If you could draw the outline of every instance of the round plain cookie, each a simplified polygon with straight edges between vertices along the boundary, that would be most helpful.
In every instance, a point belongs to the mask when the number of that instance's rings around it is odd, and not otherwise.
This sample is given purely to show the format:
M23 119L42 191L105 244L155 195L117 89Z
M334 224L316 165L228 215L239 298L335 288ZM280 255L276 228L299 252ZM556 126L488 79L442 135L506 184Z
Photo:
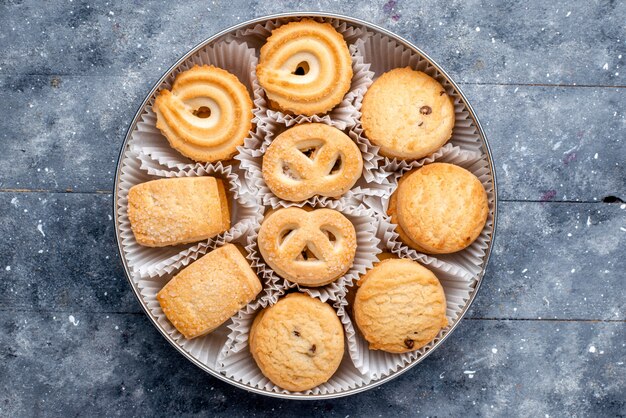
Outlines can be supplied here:
M444 254L457 252L469 246L480 234L486 222L489 210L487 194L479 179L466 169L452 164L444 163L433 163L404 175L391 199L388 213L392 218L392 222L397 223L400 236L405 243L421 252L433 254Z
M329 305L302 293L292 293L281 299L273 306L266 308L257 315L252 325L249 336L250 350L254 359L264 375L277 386L292 391L304 391L315 387L329 380L338 368L344 353L344 336L342 324L333 308Z
M355 299L353 311L357 325L372 350L380 350L395 353L401 353L419 349L434 339L442 328L447 326L445 293L437 277L429 270L414 261L406 259L385 259L361 277Z
M425 157L438 149L450 139L455 121L455 115L453 103L443 87L434 79L422 72L407 67L394 69L381 75L367 90L362 103L362 124L366 135L373 144L380 146L380 153L390 158L409 159L417 159Z
M326 113L339 104L350 88L353 72L349 49L342 35L329 23L320 23L310 19L302 19L301 21L291 22L276 28L261 49L259 63L256 70L260 85L263 87L272 106L286 112L310 116L316 114Z
M392 193L389 200L387 213L390 217L392 223L396 224L396 232L398 233L401 240L403 242L409 246L421 252L427 252L420 245L412 240L401 227L398 221L397 212L397 188L396 192ZM405 176L398 181L402 182L402 179L407 177Z

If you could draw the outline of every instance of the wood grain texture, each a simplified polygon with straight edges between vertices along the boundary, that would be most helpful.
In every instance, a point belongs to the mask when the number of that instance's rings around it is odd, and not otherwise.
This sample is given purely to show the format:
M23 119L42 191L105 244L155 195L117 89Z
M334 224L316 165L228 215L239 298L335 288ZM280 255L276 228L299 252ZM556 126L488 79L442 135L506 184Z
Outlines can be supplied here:
M625 113L626 103L625 40L626 3L617 1L495 2L379 0L371 2L303 2L298 0L206 2L47 2L0 0L0 236L0 416L148 415L321 416L625 416L626 260L626 174ZM350 15L384 26L418 45L460 83L484 126L492 147L499 183L499 228L490 266L475 302L456 332L424 362L402 376L369 392L338 400L297 403L248 394L201 372L173 349L145 317L126 280L115 242L111 193L118 152L135 111L154 82L189 48L220 30L253 17L291 10L322 10Z
M446 343L415 368L380 387L364 393L335 400L307 402L274 399L245 392L204 373L189 362L166 342L143 314L66 313L52 311L28 314L0 312L0 343L4 347L0 359L0 372L3 377L0 399L0 412L5 416L128 416L203 415L236 417L261 416L329 416L333 417L390 416L536 416L539 411L544 416L618 416L626 411L623 395L626 328L620 323L465 320Z
M487 83L626 85L626 72L620 71L625 62L623 21L626 14L626 3L618 1L587 2L583 1L525 2L520 1L492 2L479 0L446 2L431 0L416 2L401 0L379 0L365 3L347 2L280 0L255 2L250 5L249 1L163 3L155 1L141 2L77 2L52 1L44 8L35 0L21 2L5 1L0 6L3 28L0 42L13 47L0 50L0 72L4 74L89 75L120 75L141 74L142 78L154 80L178 58L190 48L218 31L254 17L289 11L325 11L349 15L382 25L413 42L444 66L457 81Z

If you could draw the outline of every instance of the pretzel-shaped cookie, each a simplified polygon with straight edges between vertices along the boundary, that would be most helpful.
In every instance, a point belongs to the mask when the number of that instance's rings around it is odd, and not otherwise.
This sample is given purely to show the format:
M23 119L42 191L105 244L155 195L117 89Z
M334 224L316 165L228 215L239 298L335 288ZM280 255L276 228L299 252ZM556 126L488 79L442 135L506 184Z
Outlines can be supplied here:
M336 128L320 123L309 123L295 126L278 135L268 148L263 158L262 172L265 182L275 195L282 199L292 201L303 201L315 195L338 197L348 191L360 177L363 165L361 153L357 145L346 135Z
M258 237L259 249L266 263L280 276L292 282L307 286L322 286L331 282L345 273L352 265L356 251L356 233L353 224L340 212L330 209L314 209L310 211L299 208L292 207L278 210L266 217L261 226Z

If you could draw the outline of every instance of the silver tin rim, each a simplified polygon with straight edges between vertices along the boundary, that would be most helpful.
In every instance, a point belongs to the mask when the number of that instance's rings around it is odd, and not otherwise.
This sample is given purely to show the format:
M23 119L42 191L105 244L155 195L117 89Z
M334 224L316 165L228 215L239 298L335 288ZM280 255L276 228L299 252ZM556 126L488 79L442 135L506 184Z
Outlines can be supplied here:
M154 326L172 346L191 362L209 374L232 385L250 392L277 398L307 400L333 399L348 396L374 388L391 380L411 369L425 359L441 345L455 330L471 306L480 288L485 273L488 266L496 234L498 207L497 182L495 168L490 147L481 124L475 112L464 93L448 73L424 52L407 40L380 26L360 19L343 15L325 12L289 12L264 16L249 20L223 30L199 43L181 57L171 66L164 73L154 85L139 107L126 133L117 161L113 204L114 208L115 232L119 255L124 267L125 275L137 299ZM439 71L453 86L460 96L476 126L488 159L494 191L494 202L493 225L489 244L485 256L484 267L478 277L475 289L461 312L459 318L446 334L425 353L406 366L380 379L361 386L338 393L311 395L278 393L247 386L233 379L227 377L201 363L190 355L170 337L158 323L141 297L138 289L132 281L122 247L117 204L122 159L131 135L137 124L143 109L155 92L172 71L193 54L218 38L242 28L269 20L293 17L320 17L340 19L353 24L361 25L390 37L419 54Z

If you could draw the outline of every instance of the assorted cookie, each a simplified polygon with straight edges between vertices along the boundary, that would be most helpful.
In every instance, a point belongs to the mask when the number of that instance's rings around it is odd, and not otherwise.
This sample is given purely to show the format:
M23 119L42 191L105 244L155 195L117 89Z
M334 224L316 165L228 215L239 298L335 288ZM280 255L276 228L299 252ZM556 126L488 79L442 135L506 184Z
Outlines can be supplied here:
M256 298L262 289L262 284L240 249L232 244L226 244L208 253L183 269L168 282L157 295L157 299L163 311L168 319L185 338L190 339L205 335L220 326L240 309Z
M342 131L325 123L301 123L278 132L261 156L260 177L280 202L280 208L266 211L258 226L257 244L261 259L275 275L296 285L296 290L257 313L249 331L249 351L264 376L281 389L304 392L330 380L344 356L344 328L333 307L312 296L316 288L333 283L352 269L358 251L356 226L339 210L308 205L315 198L341 199L356 185L363 173L363 154L348 129ZM346 41L333 25L303 18L274 28L261 49L256 75L271 108L288 114L309 116L326 114L343 100L353 81L352 59ZM174 150L195 161L212 163L232 159L253 127L253 102L249 91L234 74L212 65L196 66L177 75L171 89L160 90L153 104L157 126ZM380 262L360 277L347 309L370 349L399 354L417 350L434 340L447 325L445 291L433 272L412 259L383 254ZM454 164L432 163L401 175L386 210L403 244L425 254L447 254L463 250L473 243L485 227L489 211L487 194L480 180L468 170ZM423 72L406 67L393 69L379 76L364 94L360 119L365 137L388 159L418 160L438 150L451 138L455 120L454 102L440 83ZM248 251L236 245L224 243L177 272L155 297L167 319L187 340L211 333L260 295L264 285L247 259ZM137 244L149 247L163 247L208 240L231 229L231 203L222 179L209 176L157 179L132 186L128 192L128 219Z
M316 195L336 198L340 197L352 188L361 175L363 164L361 152L355 142L343 132L336 128L322 123L305 123L289 128L274 139L263 156L262 175L270 190L280 199L295 202L303 201Z
M207 239L226 231L230 228L230 216L229 203L222 180L214 177L204 176L160 179L138 184L130 188L128 195L128 216L136 241L141 245L152 247L161 247L195 242Z
M156 125L167 139L172 147L187 157L199 162L214 162L231 158L236 152L236 148L242 145L252 126L252 102L249 92L236 76L223 69L205 65L201 67L197 66L178 74L171 90L162 89L156 98L153 107L157 117Z
M355 257L357 245L354 225L341 212L327 208L307 210L296 207L291 207L277 210L264 217L258 235L258 247L266 263L280 276L292 282L305 286L322 286L332 282L349 270Z
M361 123L368 139L374 144L380 146L380 153L386 157L402 159L420 159L434 152L446 143L451 137L455 121L455 112L453 102L441 84L427 74L407 68L394 69L383 74L370 86L363 99Z
M272 31L271 35L261 49L259 63L256 70L259 81L273 107L284 112L309 116L326 113L339 104L350 88L353 74L351 56L345 40L330 23L320 23L310 19L304 19L285 24Z
M274 305L263 310L257 314L249 332L249 345L251 354L264 375L277 386L292 391L304 391L315 387L329 380L337 369L344 354L344 336L343 327L334 309L329 305L317 299L301 293L292 293L281 299Z
M403 175L396 190L390 198L388 212L393 223L398 224L397 231L402 241L409 246L421 252L429 254L444 254L457 252L466 248L477 239L484 227L487 220L489 210L487 194L480 180L473 174L460 166L444 163L433 163Z
M401 353L419 349L433 340L448 323L446 316L446 300L444 291L438 279L432 272L415 261L408 259L387 258L379 263L359 280L353 307L353 312L356 324L369 344L370 350L381 350L393 353Z

